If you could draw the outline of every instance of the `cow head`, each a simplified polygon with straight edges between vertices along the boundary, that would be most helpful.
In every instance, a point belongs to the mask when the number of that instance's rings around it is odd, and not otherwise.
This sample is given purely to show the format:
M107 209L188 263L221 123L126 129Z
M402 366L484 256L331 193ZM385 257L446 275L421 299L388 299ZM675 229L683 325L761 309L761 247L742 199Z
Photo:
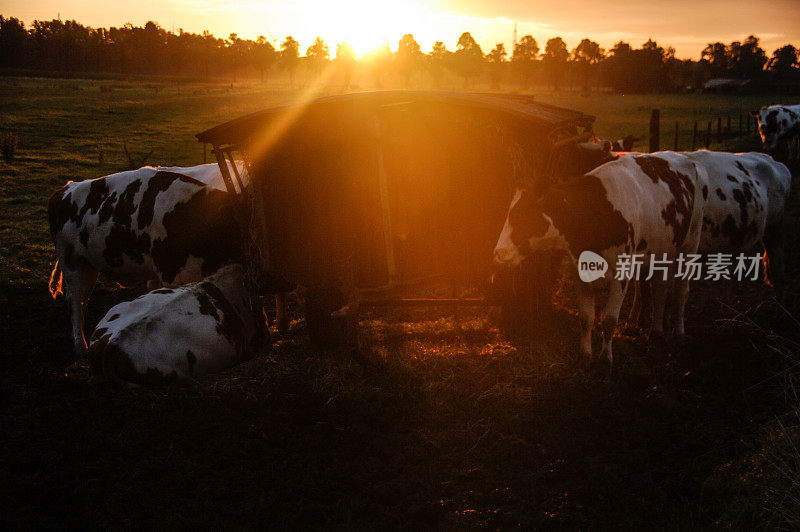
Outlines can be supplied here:
M763 151L779 160L785 160L785 153L792 138L800 133L800 116L792 110L781 106L774 106L764 107L757 111L751 111L751 115L757 117L759 134L762 140Z
M611 152L612 144L608 141L589 141L575 144L568 152L566 159L562 164L561 172L569 177L576 177L584 174L603 164L615 159L617 157Z
M613 151L618 152L628 152L632 151L635 142L639 141L641 139L632 135L628 135L618 140L613 143L612 146Z
M517 267L536 250L563 248L563 239L558 231L553 225L551 218L543 212L535 195L525 189L518 189L512 201L507 218L494 251L494 263L496 268L511 267Z

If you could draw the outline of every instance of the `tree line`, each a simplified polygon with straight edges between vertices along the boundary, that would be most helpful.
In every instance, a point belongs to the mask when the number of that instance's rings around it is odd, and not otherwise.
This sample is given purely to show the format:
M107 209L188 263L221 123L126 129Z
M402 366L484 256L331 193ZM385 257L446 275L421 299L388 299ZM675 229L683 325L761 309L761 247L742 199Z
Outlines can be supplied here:
M282 73L292 84L301 67L307 78L325 76L325 83L349 85L357 68L377 87L430 85L438 88L453 78L468 88L488 81L494 89L503 86L523 88L546 84L557 90L566 86L579 87L587 91L594 87L605 87L624 92L659 92L701 87L710 78L746 79L798 88L800 84L800 51L790 44L778 48L770 55L760 46L758 37L751 35L742 41L709 43L700 53L698 60L682 60L675 57L675 50L649 39L637 49L622 40L606 51L590 38L584 38L571 50L560 36L547 40L542 49L533 35L526 35L517 41L509 53L501 42L486 53L468 31L461 35L454 50L448 50L442 41L437 41L429 52L424 52L411 33L402 37L394 53L387 45L359 59L347 43L338 43L332 54L328 45L320 36L301 54L300 43L290 35L279 44L261 36L244 40L234 33L221 39L206 31L201 34L168 31L151 21L140 27L128 23L121 27L92 28L71 20L34 21L28 28L17 18L0 16L0 68L48 71L184 76L204 79L225 77L235 81L240 76L256 76L265 82L273 73Z

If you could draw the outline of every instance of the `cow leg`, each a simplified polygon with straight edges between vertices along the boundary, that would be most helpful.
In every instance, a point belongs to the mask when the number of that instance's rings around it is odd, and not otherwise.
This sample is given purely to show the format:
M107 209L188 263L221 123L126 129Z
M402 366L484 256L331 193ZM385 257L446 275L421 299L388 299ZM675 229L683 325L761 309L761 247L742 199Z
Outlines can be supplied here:
M676 291L675 298L676 311L675 316L675 335L679 338L685 337L685 326L684 322L685 316L685 308L689 293L689 279L678 278L675 282Z
M653 318L651 328L651 335L659 336L663 336L664 332L664 317L667 287L667 283L662 280L653 279L651 282L653 297Z
M332 317L346 317L357 316L360 306L361 301L360 292L355 283L354 267L352 263L352 259L350 257L339 266L339 280L341 284L341 290L347 299L345 305L332 313Z
M783 240L783 228L781 224L777 224L766 228L763 240L765 252L765 258L764 263L766 279L774 288L779 298L782 298L785 278L784 273L785 264L784 259Z
M627 287L627 282L624 283L618 280L614 279L610 282L608 299L601 316L601 328L603 336L603 345L601 355L605 354L610 364L613 364L613 358L612 343L614 334L618 323L619 315Z
M649 327L652 314L652 289L649 281L633 281L634 285L632 306L627 320L628 326L635 326L641 329L645 329Z
M74 269L63 267L63 273L65 298L69 309L75 353L80 357L87 355L87 345L83 329L85 304L88 300L98 276L98 272L86 264L80 264Z
M641 291L642 289L640 281L633 281L632 299L633 299L626 323L628 328L639 324L638 323L642 305L641 298Z
M580 346L581 352L587 359L591 359L592 355L592 329L594 324L595 314L595 295L593 290L585 283L576 280L576 293L577 305L581 323L581 333Z
M651 323L653 311L653 303L652 284L647 281L640 281L641 296L640 311L638 318L638 324L640 328L645 329L649 327Z
M279 293L275 295L276 309L276 322L278 331L281 333L287 332L289 328L289 324L287 312L287 293Z

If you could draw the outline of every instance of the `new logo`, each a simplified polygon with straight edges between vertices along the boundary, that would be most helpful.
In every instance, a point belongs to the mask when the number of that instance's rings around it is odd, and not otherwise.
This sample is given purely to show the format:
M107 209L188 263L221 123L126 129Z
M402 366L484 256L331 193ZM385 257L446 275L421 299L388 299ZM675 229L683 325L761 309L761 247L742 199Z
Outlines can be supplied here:
M606 260L596 253L587 250L582 252L578 259L578 273L581 281L589 283L603 277L608 270L608 264Z

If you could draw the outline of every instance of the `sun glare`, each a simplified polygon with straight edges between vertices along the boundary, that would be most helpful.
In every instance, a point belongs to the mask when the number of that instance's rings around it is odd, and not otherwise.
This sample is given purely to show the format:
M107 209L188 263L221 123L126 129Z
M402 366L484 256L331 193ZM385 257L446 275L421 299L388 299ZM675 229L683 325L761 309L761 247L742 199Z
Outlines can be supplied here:
M326 33L339 42L344 41L349 43L357 54L364 55L389 43L391 47L395 48L400 38L407 33L413 33L419 37L425 37L429 31L426 25L426 6L418 3L399 0L344 0L336 3L323 1L319 3L320 9L318 14L320 26L328 29Z
M318 35L322 37L330 48L331 58L334 54L337 43L347 42L360 57L388 44L394 50L403 34L412 33L421 45L430 39L436 36L431 9L424 1L382 0L343 0L336 2L321 0L302 0L289 5L284 5L278 12L272 11L274 4L262 4L263 10L271 9L268 26L294 28L292 35L302 44L302 54ZM239 22L247 25L255 34L264 33L264 17L242 17Z

